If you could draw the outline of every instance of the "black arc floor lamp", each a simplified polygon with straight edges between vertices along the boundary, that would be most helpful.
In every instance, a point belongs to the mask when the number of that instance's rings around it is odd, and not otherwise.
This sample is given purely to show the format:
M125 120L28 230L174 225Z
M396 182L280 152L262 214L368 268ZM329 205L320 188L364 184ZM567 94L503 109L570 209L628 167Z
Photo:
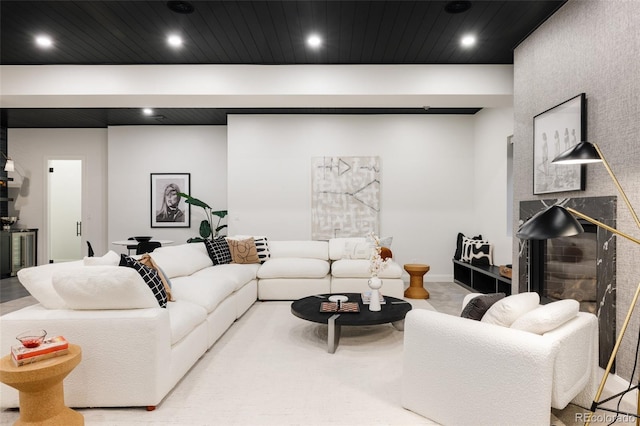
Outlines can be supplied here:
M640 240L617 230L574 209L555 205L535 215L522 225L516 235L522 239L545 239L570 236L585 232L576 218L577 217L640 245ZM629 210L638 228L640 229L640 221L629 200L602 153L596 144L585 142L581 142L558 156L551 162L557 164L581 164L602 162L607 170ZM600 401L603 390L640 294L640 283L639 283L624 321L617 338L605 371L591 406L585 425L590 425L593 414L600 405L625 394L631 390L638 389L639 385L631 387L622 392ZM636 414L628 413L601 407L602 410L628 415L636 418L636 425L640 425L640 392L639 390ZM631 377L630 382L635 378Z

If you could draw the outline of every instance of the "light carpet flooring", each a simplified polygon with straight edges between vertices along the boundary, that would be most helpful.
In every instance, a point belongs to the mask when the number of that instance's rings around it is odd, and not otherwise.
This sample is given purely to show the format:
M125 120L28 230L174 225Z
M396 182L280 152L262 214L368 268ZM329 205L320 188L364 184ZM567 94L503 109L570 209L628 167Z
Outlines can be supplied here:
M341 340L334 355L326 352L327 326L300 320L290 313L290 302L257 302L243 317L239 319L201 359L152 413L140 408L79 409L88 425L306 425L432 425L436 423L402 408L400 401L403 333L390 326L343 327ZM424 283L431 294L429 301L410 300L415 309L432 309L455 315L459 313L461 301L467 291L453 283ZM550 417L550 426L570 426L583 424L580 419L584 410L571 405L564 410L554 410ZM4 313L34 303L30 298L0 304L0 311ZM20 417L16 409L0 412L0 426L11 425ZM607 424L597 421L594 426Z

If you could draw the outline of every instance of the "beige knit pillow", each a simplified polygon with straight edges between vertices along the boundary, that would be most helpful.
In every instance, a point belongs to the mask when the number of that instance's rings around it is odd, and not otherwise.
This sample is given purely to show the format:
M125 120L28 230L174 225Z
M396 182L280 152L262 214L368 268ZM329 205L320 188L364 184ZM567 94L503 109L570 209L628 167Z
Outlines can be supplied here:
M247 239L239 240L227 238L227 242L231 253L232 263L243 264L247 264L260 263L254 238L252 237Z

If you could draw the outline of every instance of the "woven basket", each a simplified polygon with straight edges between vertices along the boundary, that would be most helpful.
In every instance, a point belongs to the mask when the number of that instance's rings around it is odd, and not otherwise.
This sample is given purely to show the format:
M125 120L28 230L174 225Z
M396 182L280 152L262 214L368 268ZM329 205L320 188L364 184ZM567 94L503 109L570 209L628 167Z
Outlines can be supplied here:
M512 277L512 268L508 266L504 265L500 265L499 268L499 272L501 276L511 279Z

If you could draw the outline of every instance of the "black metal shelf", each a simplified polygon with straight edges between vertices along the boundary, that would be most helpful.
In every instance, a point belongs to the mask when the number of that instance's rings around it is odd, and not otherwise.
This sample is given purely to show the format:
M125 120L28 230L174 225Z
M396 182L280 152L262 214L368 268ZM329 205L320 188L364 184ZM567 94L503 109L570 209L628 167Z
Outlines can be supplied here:
M473 265L467 262L453 259L454 277L455 282L475 292L488 293L504 292L507 296L511 294L511 279L510 279L499 274L499 267L486 265Z

